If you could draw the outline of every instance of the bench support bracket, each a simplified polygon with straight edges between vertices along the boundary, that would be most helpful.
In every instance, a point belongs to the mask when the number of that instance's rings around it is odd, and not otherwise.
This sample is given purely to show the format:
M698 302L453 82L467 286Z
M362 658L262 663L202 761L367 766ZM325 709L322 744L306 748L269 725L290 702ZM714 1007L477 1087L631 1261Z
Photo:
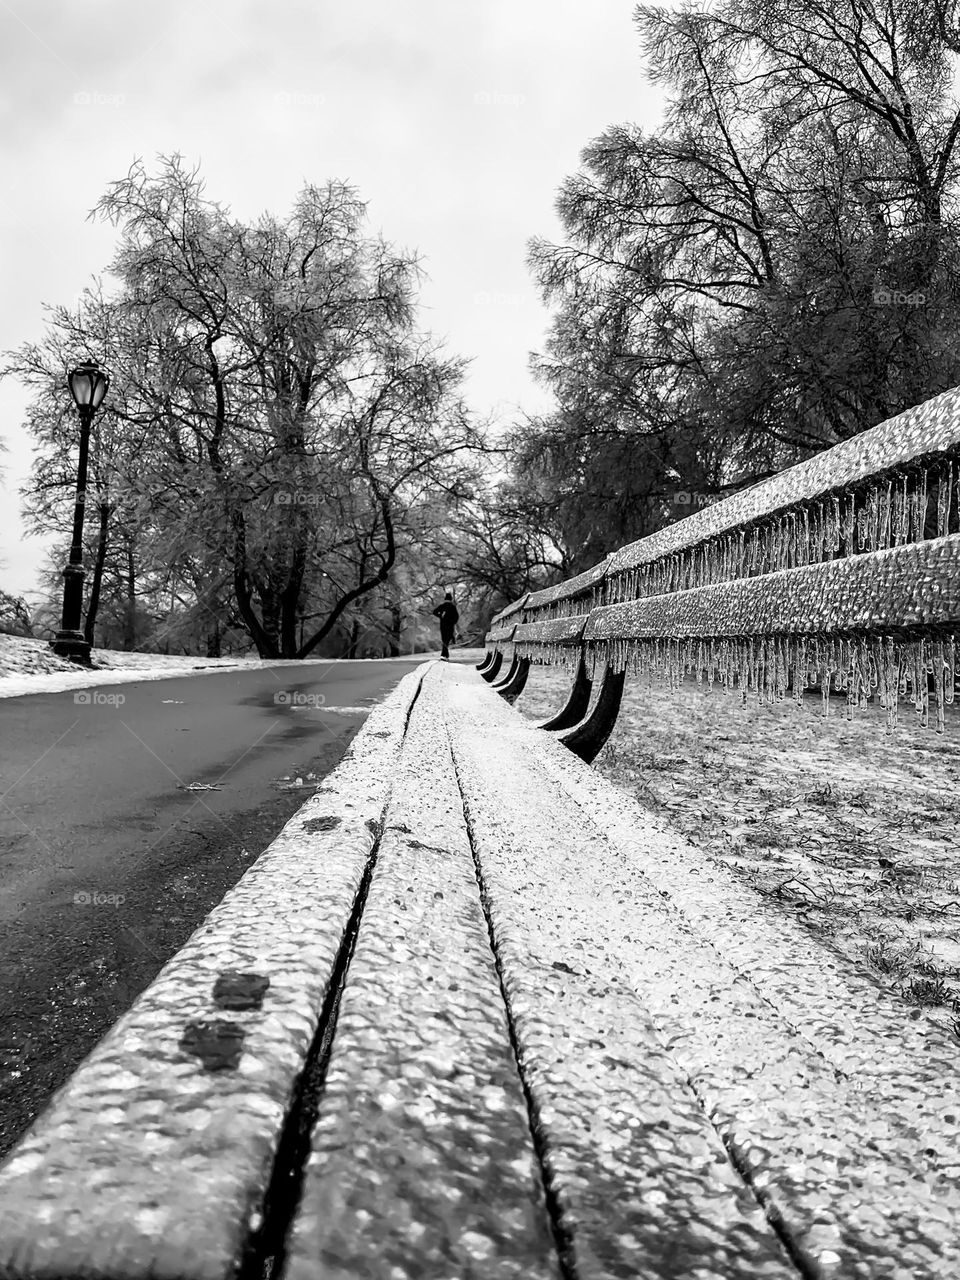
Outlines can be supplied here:
M530 658L515 656L506 678L493 686L494 690L508 702L513 703L521 694L528 678L530 663Z
M581 652L572 690L565 706L553 716L539 723L537 727L547 730L560 730L574 727L586 716L592 690L592 682L587 675L584 658Z
M493 660L481 673L483 679L490 683L496 679L501 669L503 658L502 652L498 651L494 655Z
M515 654L506 674L501 673L497 680L492 686L494 690L498 692L505 688L513 679L517 671L519 660Z
M591 763L608 739L617 719L625 680L625 672L615 673L606 667L597 700L591 715L576 727L559 735L559 741L586 763Z
M492 662L494 657L493 651L486 651L481 661L477 664L475 669L482 672L487 669Z

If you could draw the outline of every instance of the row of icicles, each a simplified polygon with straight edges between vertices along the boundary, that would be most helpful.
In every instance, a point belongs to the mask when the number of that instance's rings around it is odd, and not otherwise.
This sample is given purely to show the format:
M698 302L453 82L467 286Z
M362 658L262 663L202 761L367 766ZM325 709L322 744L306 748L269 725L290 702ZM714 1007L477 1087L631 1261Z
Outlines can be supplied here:
M603 579L587 592L556 601L541 609L523 610L522 617L524 622L538 622L584 615L608 602L605 598L605 583Z
M710 585L923 541L929 525L932 536L945 537L960 516L960 469L949 459L934 467L886 478L857 493L836 494L788 512L764 524L709 539L696 546L614 575L586 592L551 603L542 610L524 610L523 619L526 623L589 613L595 607ZM931 484L931 470L935 487L935 517Z
M800 706L805 688L820 687L824 717L829 714L829 692L847 692L847 718L851 719L853 707L866 708L873 696L886 711L886 731L891 734L898 724L898 703L909 693L920 724L929 727L930 688L932 684L937 733L944 733L944 707L953 703L957 676L955 636L906 640L891 637L849 638L787 637L716 640L679 639L617 640L587 645L588 661L594 671L608 663L614 672L630 669L636 676L646 675L651 685L655 676L677 690L686 674L695 674L698 685L710 691L716 682L725 692L736 689L745 704L752 692L760 703L782 702L791 686L794 700Z
M929 521L931 536L944 537L951 531L951 516L959 507L955 487L960 478L952 460L935 467L936 496L934 517L929 489L929 468L875 483L863 492L836 495L787 513L763 525L718 536L689 549L609 577L605 602L609 604L769 573L924 540Z
M512 647L519 657L528 657L534 664L556 666L567 671L575 671L579 665L580 645L535 643L519 643Z
M695 674L698 686L739 692L744 704L753 692L759 703L782 702L790 688L796 705L801 705L805 688L821 688L823 716L828 716L830 691L847 693L847 719L851 719L853 707L866 708L873 696L886 711L886 732L892 734L898 723L898 705L909 693L920 724L928 728L932 685L936 733L944 733L945 707L953 703L957 674L956 637L952 634L944 638L907 640L889 637L843 639L820 637L697 640L673 638L590 642L585 645L588 675L594 680L608 664L613 672L628 671L647 678L651 688L655 677L673 690L679 689L685 676ZM516 645L519 655L573 672L579 664L579 645Z

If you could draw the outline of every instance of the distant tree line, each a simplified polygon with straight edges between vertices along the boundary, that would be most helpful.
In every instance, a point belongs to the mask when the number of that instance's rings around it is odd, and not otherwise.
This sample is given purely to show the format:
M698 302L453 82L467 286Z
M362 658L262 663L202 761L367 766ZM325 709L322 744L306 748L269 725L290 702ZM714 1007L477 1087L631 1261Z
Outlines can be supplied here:
M515 502L516 540L505 523L488 459L496 453L459 394L464 365L419 332L416 322L417 262L364 231L365 208L353 190L341 183L305 187L288 219L265 214L254 224L241 223L205 195L202 179L175 155L150 174L140 162L109 189L94 212L120 229L111 292L98 280L74 308L53 307L43 340L8 354L5 373L23 379L34 392L26 424L36 443L32 479L22 495L32 531L66 531L74 495L78 418L64 386L65 371L80 358L94 357L110 372L110 394L94 420L86 500L86 637L94 644L214 653L252 647L265 658L399 652L426 641L421 617L440 589L455 587L469 628L482 632L492 611L523 586L544 555ZM55 627L63 553L57 550L46 578L50 604L37 615L49 630Z

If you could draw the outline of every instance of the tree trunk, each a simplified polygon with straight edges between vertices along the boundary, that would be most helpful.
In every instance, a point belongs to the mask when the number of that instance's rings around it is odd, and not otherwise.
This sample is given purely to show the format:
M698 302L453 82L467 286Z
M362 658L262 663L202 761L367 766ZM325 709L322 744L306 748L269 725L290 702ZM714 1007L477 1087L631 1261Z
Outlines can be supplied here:
M281 601L279 593L270 584L264 584L259 588L258 593L260 601L261 626L275 656L281 656L280 641Z
M390 606L391 626L388 634L389 642L389 656L396 657L402 655L400 646L403 627L403 618L401 606L395 603Z
M240 616L257 648L258 656L262 659L280 657L276 647L261 625L252 606L252 591L247 566L245 521L241 510L234 508L230 514L234 537L233 573L234 581L234 592Z
M351 623L346 658L351 659L356 659L358 655L358 650L360 635L360 620L355 614ZM365 547L361 552L358 573L358 583L363 582L368 556Z
M282 657L289 659L296 658L298 649L297 624L300 617L299 609L303 569L293 575L294 579L280 595L280 647Z
M359 642L360 630L360 623L359 618L355 615L351 623L350 636L345 657L349 659L355 659L357 656L357 650Z
M126 550L126 605L124 617L124 634L123 643L125 651L134 651L136 644L136 577L132 539L128 538Z

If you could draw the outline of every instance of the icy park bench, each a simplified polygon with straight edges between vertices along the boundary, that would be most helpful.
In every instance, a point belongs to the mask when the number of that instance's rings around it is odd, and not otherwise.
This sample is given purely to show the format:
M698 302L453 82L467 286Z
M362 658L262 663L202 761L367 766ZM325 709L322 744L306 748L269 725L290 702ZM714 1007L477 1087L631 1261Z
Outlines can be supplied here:
M588 765L611 730L628 669L677 681L685 674L765 699L845 688L850 709L876 694L893 729L903 694L940 721L954 694L960 609L960 392L948 393L612 555L589 572L513 603L493 622L481 670L430 662L406 677L372 714L338 767L76 1072L0 1167L0 1276L5 1280L570 1280L787 1277L891 1280L960 1277L960 1108L957 1043L596 775ZM567 706L537 726L511 708L533 663L562 663L574 676Z

